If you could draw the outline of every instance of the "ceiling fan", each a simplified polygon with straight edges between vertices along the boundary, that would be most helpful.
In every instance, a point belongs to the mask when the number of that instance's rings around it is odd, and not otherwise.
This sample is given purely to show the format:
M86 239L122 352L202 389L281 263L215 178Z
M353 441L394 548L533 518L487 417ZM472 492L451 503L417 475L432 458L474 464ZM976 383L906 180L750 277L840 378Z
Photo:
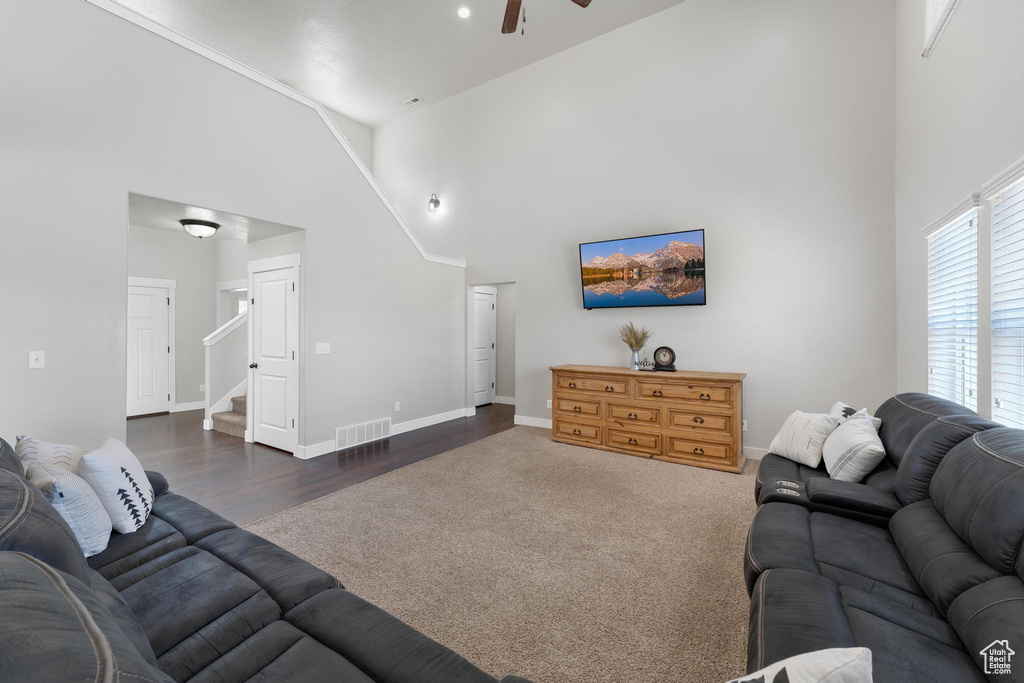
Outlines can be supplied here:
M523 14L523 22L525 25L525 13L522 9L522 4L523 0L508 0L502 28L502 34L508 34L515 33L517 29L520 15ZM577 5L584 8L588 7L592 0L571 0Z

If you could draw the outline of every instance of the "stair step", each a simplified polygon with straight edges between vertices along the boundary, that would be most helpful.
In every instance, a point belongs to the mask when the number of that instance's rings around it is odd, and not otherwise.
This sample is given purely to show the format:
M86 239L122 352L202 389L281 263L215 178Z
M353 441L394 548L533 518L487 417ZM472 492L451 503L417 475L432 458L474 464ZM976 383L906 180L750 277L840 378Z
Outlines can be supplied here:
M240 414L245 415L246 411L246 395L234 397L231 398L232 407L232 411Z
M213 429L229 435L244 439L244 434L246 426L246 419L244 414L240 414L236 412L231 411L227 412L214 413L211 417Z

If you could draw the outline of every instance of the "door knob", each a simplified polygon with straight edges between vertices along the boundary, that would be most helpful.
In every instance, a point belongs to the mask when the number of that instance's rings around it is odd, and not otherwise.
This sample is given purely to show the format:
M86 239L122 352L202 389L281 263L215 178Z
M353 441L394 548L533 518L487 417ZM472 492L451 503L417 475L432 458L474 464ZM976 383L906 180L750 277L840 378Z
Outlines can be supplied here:
M254 369L258 368L258 364L256 363L251 363L249 366L250 369Z

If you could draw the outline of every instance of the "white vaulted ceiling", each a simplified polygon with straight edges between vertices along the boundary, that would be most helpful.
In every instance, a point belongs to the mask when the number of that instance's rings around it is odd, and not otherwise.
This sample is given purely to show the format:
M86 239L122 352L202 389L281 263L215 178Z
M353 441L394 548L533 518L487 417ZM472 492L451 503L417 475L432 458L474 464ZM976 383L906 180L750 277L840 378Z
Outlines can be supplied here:
M526 36L500 34L505 0L118 0L122 5L321 101L324 105L371 127L409 111L401 102L415 96L423 99L422 107L515 70L683 1L679 0L595 0L583 10L569 0L523 0L527 15ZM460 19L456 13L461 6L473 12L468 19Z

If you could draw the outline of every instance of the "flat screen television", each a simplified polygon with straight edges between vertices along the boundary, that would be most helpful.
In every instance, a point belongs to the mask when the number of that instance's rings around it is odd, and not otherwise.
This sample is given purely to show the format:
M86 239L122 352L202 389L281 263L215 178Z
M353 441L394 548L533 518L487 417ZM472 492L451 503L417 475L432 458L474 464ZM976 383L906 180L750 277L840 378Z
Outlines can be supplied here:
M687 231L579 244L584 309L668 306L706 305L704 230L699 229Z

